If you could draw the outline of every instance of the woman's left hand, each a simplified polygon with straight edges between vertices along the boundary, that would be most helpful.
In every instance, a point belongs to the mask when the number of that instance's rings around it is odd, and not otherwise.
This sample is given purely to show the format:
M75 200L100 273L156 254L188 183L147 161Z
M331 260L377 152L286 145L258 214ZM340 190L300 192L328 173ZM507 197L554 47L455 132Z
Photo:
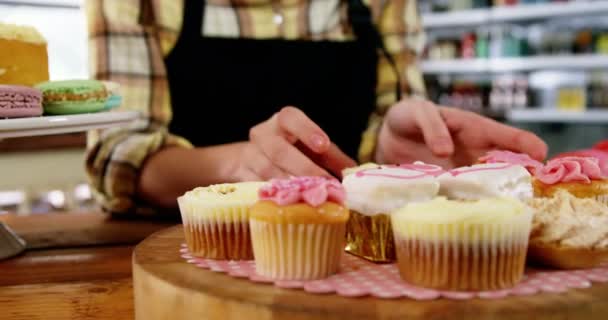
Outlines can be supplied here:
M420 99L405 99L389 109L380 130L375 156L375 161L382 163L406 163L418 160L443 166L447 168L473 164L481 156L490 150L499 149L529 154L532 158L542 161L547 155L547 145L537 136L530 132L505 125L474 113L454 108L436 106L431 102Z

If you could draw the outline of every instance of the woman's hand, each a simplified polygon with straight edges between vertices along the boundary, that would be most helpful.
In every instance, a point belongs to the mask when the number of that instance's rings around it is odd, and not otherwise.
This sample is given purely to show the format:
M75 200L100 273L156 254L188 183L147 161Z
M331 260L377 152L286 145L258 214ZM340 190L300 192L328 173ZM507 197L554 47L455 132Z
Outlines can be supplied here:
M418 160L443 166L447 168L471 164L488 151L495 149L501 149L528 154L538 160L543 160L547 153L547 145L538 137L532 133L502 124L474 113L452 108L437 106L431 102L419 99L406 99L393 106L388 112L380 130L376 152L376 161L383 163L404 163Z
M330 140L326 133L300 110L293 107L286 107L267 120L250 129L249 142L244 144L240 155L234 167L234 180L245 181L261 180L292 175L323 176L328 176L332 174L339 176L343 168L356 165L354 161L346 155L334 144Z

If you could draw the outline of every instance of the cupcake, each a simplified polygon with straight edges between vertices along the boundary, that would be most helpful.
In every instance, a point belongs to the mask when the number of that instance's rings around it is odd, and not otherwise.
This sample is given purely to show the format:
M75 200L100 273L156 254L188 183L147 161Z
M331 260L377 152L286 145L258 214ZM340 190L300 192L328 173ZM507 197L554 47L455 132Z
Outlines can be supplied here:
M374 262L392 262L396 260L393 237L389 213L409 203L432 200L437 194L439 189L439 184L435 176L443 172L441 167L420 163L397 166L385 166L361 168L352 171L356 173L345 176L343 180L343 185L346 191L346 203L352 213L347 226L347 242L346 251L350 253Z
M490 198L474 201L453 201L441 197L425 203L410 204L391 214L397 254L397 265L402 279L411 284L419 286L445 290L494 290L512 287L521 280L524 272L526 253L531 225L532 215L529 208L516 199L508 198Z
M523 166L506 163L489 163L485 164L477 164L472 166L457 168L443 174L438 177L440 186L439 194L453 200L477 200L490 197L512 197L522 201L525 201L532 198L534 194L532 183L532 176Z
M482 157L478 159L479 163L506 163L516 165L520 165L527 169L531 174L535 174L543 165L542 163L536 160L532 159L529 155L521 153L515 153L510 151L500 150L496 150L488 152Z
M552 198L536 198L529 202L534 211L533 227L530 239L529 252L529 258L535 262L547 266L565 269L592 268L608 262L608 208L603 204L591 198L579 198L562 189L556 191Z
M344 190L338 181L320 177L295 177L282 180L274 180L260 189L258 202L251 207L250 224L252 241L257 273L268 278L283 280L308 280L325 278L337 272L344 245L346 222L349 216L349 211L343 204Z
M535 194L538 197L551 197L559 191L564 190L579 198L592 198L604 204L608 204L608 190L607 173L603 171L597 158L589 157L565 157L555 159L550 161L536 173Z
M257 182L245 182L241 183L212 185L207 187L200 187L186 193L177 199L181 214L187 246L191 254L198 257L225 260L248 260L253 258L248 221L250 207L257 201L258 190L263 183Z

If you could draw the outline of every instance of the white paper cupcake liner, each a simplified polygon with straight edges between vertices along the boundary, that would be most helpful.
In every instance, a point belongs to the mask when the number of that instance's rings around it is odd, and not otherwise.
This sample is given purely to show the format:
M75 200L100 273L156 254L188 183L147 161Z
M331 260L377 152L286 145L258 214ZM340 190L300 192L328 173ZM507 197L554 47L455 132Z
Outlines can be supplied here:
M514 286L523 277L529 235L531 224L531 215L525 214L515 217L509 222L473 224L465 222L450 224L427 224L420 226L425 230L422 237L420 232L408 234L408 228L400 228L400 232L395 233L398 265L401 276L404 280L412 284L432 288L452 290L495 290ZM393 220L393 224L403 224L409 222Z
M338 271L340 260L344 246L345 232L345 224L284 224L267 222L254 219L250 219L251 236L256 264L256 271L259 275L278 280L308 280L325 278Z
M243 260L252 259L253 255L250 237L248 218L249 209L244 206L210 208L208 207L200 207L193 203L183 201L179 203L183 223L186 242L193 255L206 258L229 260Z

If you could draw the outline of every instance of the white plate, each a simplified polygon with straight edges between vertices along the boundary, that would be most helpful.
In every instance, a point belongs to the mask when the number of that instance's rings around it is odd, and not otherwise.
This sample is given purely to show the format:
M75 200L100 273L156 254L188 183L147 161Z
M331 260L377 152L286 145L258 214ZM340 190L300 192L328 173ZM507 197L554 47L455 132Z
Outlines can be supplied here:
M26 118L8 119L0 119L0 139L8 138L32 136L60 134L86 131L88 130L128 125L139 118L139 112L130 111L114 112L105 112L86 114L55 116L47 116Z

